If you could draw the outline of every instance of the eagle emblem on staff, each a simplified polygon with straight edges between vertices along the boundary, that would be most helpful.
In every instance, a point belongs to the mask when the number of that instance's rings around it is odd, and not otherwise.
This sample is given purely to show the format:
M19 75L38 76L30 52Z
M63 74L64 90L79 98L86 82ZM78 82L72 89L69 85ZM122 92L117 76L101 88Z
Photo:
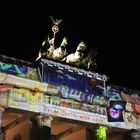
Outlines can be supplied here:
M50 17L53 24L52 29L52 30L54 34L54 38L55 36L55 34L59 31L59 27L58 26L62 21L62 19L58 20L59 19L54 19L51 15Z

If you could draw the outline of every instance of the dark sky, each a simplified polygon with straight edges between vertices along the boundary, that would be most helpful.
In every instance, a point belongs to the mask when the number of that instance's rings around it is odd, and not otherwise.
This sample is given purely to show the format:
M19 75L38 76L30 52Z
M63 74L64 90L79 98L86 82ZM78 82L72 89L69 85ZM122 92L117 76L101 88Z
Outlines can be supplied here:
M132 9L131 4L112 2L93 2L88 3L82 2L78 4L65 2L63 4L58 2L52 1L54 2L38 3L34 3L28 4L24 3L9 4L4 4L3 9L1 13L1 39L0 54L6 55L25 60L33 62L36 58L38 54L38 51L47 32L52 33L51 28L52 24L50 20L50 16L59 19L64 19L60 25L60 31L56 34L57 40L58 45L61 39L65 35L69 37L69 48L75 50L78 41L83 40L88 44L88 48L95 47L97 48L98 52L97 60L98 66L96 71L104 74L110 77L110 82L115 84L134 89L140 90L139 81L140 76L139 59L139 45L140 47L139 39L140 35L139 24L139 16L136 9Z

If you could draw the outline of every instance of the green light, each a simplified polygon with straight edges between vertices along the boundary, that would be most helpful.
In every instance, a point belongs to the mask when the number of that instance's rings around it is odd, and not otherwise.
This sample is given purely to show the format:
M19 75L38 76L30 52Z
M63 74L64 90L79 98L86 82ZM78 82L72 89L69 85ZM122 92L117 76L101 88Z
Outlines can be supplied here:
M23 72L19 69L21 68L14 64L4 64L0 63L0 69L5 70L9 71L8 70L8 69L12 68L10 69L14 68L17 73L20 74Z
M16 70L18 73L19 74L21 74L22 73L18 67L17 65L13 65Z
M96 134L99 140L106 140L106 126L98 126L97 130L96 131L97 133Z
M4 65L2 64L0 65L2 70L5 70L12 67L12 64L6 64Z

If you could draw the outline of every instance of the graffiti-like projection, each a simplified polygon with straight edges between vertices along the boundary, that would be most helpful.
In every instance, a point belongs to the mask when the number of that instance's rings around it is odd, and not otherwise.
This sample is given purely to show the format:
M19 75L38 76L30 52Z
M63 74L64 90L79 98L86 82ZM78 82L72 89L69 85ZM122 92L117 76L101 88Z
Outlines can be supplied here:
M26 74L28 72L28 68L25 66L20 66L15 64L11 64L0 62L0 71L7 72L11 74Z
M59 86L61 85L74 89L88 94L103 95L104 93L105 86L106 76L95 73L93 73L89 71L84 71L84 70L73 67L72 67L55 62L48 60L41 59L42 67L42 69L40 65L40 71L42 71L43 69L42 81L46 82L53 85ZM72 90L68 91L66 92L72 92Z
M0 72L4 72L10 74L11 74L22 77L27 78L34 80L38 80L37 71L35 68L28 67L23 65L19 65L13 64L8 63L0 62Z

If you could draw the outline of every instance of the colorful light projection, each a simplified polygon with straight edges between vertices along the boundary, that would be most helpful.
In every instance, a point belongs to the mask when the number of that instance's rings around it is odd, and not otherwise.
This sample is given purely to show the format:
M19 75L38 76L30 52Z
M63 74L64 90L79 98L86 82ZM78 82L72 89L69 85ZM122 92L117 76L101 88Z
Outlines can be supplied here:
M14 86L8 85L1 85L0 83L0 88L12 88Z
M13 74L18 74L25 73L23 74L27 73L27 67L23 66L19 66L14 64L8 64L1 62L0 63L0 71L7 72Z
M99 125L96 131L97 140L107 140L106 133L106 131L107 127L102 125Z
M95 73L88 71L82 70L84 69L79 69L75 67L73 67L63 64L49 60L41 59L39 66L39 68L41 75L40 79L44 82L58 86L62 85L88 94L92 94L103 95L105 92L106 88L106 84L107 78L105 75L100 75L102 74Z
M21 65L12 64L8 63L0 62L0 72L3 72L19 76L26 78L33 79L34 80L38 80L37 70L35 68L31 67L29 67Z

